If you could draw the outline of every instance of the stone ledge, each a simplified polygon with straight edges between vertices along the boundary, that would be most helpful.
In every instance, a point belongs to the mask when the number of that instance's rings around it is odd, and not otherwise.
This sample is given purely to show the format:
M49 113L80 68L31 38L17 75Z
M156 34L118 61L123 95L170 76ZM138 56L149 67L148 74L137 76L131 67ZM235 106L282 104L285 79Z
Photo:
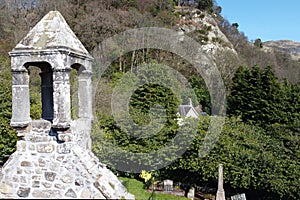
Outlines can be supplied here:
M50 130L51 126L51 122L43 119L39 119L37 120L33 120L31 123L32 129L33 131L37 129L37 130L44 129L51 131Z
M11 127L16 129L25 128L30 124L30 121L18 122L13 122L13 120L10 124Z

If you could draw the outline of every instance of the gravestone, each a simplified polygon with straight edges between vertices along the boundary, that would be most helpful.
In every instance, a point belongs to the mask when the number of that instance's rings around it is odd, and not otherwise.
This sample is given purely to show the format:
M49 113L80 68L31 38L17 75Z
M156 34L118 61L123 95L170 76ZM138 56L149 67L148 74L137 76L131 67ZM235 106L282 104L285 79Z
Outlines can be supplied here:
M173 181L171 180L165 180L163 181L164 187L164 191L173 191Z
M92 108L92 85L91 76L93 59L72 31L61 14L57 11L50 11L10 53L12 69L12 110L11 127L15 128L20 139L17 143L17 149L10 157L3 167L0 176L0 198L52 198L82 198L119 199L134 199L133 195L129 194L118 178L99 161L92 152L90 134L93 117ZM41 77L42 115L40 120L30 120L29 66L35 66L41 69ZM77 70L78 90L78 119L71 120L70 79L70 73L71 69Z
M243 192L242 194L238 194L233 196L231 196L231 200L246 200L246 196Z
M192 200L194 200L195 194L195 188L193 187L191 188L190 188L188 192L187 197L188 198Z

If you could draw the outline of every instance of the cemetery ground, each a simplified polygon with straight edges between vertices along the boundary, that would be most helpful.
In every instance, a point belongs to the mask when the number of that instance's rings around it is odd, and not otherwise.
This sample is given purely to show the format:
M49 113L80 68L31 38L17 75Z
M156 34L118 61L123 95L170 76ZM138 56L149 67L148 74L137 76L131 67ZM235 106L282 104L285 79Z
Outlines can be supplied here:
M119 178L125 186L127 188L128 192L134 195L136 200L145 200L149 199L150 196L151 198L151 192L146 191L145 186L145 184L141 181L131 178L123 177L119 177ZM158 200L188 200L188 198L184 197L177 196L168 194L160 194L154 193L153 199Z

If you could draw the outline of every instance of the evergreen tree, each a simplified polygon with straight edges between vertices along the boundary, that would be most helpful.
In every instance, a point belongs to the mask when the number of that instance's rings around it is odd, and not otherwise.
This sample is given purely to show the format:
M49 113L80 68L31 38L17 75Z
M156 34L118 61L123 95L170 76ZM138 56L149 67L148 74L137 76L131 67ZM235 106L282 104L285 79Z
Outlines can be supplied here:
M246 193L247 199L299 199L299 177L300 173L299 166L299 138L297 138L298 131L294 132L281 126L274 126L272 131L274 131L276 135L281 136L275 138L267 134L265 130L259 127L242 122L239 118L233 117L227 118L221 134L218 141L208 155L204 157L200 157L204 139L207 133L209 121L209 117L203 117L200 121L198 132L190 148L178 159L171 165L161 170L161 174L174 180L200 186L204 185L216 188L218 176L217 171L218 164L223 163L224 167L224 185L227 192ZM281 141L284 141L284 146Z
M206 10L210 12L214 11L213 10L213 5L214 7L213 0L199 0L198 3L198 8L201 10Z
M256 39L254 42L254 46L259 47L257 48L262 48L263 46L263 44L260 38Z
M231 89L231 92L228 98L228 114L240 116L243 120L251 123L255 123L259 124L263 126L269 125L275 123L279 123L283 121L284 114L282 106L284 104L284 100L282 97L282 90L279 83L277 78L274 73L272 68L270 66L264 69L257 66L251 67L253 68L241 67L239 68L233 79L233 85Z
M4 164L8 158L15 150L16 142L17 140L16 131L11 129L9 124L10 124L11 115L12 109L12 99L11 86L12 88L11 82L10 65L9 58L5 57L0 57L0 68L1 72L0 77L0 165Z

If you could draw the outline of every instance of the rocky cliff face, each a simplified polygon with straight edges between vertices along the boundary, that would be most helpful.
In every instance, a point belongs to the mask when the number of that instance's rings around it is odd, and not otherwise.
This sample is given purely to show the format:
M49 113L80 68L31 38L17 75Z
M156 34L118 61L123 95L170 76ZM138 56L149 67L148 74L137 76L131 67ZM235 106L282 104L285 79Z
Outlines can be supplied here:
M230 83L233 76L238 66L240 66L240 59L237 52L234 48L233 45L219 27L214 15L201 10L189 7L177 7L175 11L180 17L177 23L178 32L183 35L187 35L191 37L201 45L201 50L209 55L213 63L215 63L220 73L225 85Z
M179 14L180 18L177 24L178 30L184 34L190 35L200 43L205 51L213 54L220 50L228 50L234 53L236 53L231 43L225 35L220 29L217 24L216 20L211 15L204 11L197 9L189 7L177 7L175 12Z
M300 60L300 42L297 42L289 40L278 40L274 41L268 41L263 43L263 46L268 49L272 49L279 50L279 51L287 53L291 55L293 59L298 60Z

